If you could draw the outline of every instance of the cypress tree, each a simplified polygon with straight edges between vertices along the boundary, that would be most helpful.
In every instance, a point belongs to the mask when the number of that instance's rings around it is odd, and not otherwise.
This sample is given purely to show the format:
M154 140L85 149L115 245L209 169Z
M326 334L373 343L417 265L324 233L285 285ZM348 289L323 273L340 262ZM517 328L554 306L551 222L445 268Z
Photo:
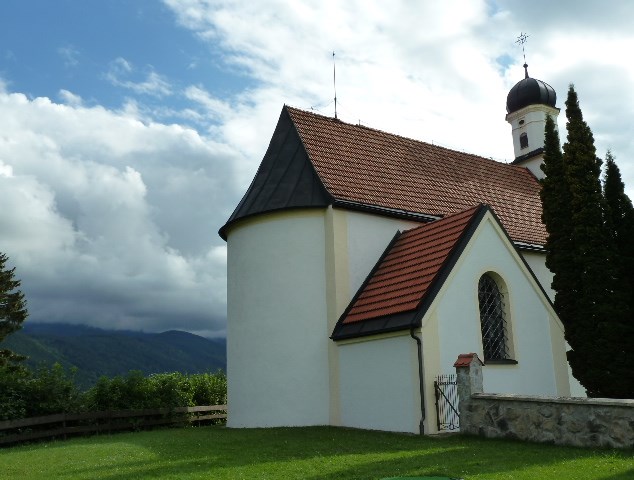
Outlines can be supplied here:
M601 160L597 158L593 135L583 118L575 90L571 84L566 102L567 140L563 148L563 154L559 152L558 139L553 134L554 124L546 127L544 172L548 175L543 182L542 198L544 209L543 219L549 233L547 247L547 264L554 275L553 288L556 292L555 307L566 328L566 339L571 348L568 358L573 374L586 389L590 397L627 397L631 395L631 384L623 377L632 377L628 370L626 343L624 339L626 320L630 317L627 291L620 279L616 248L604 223L605 204L600 180Z
M606 168L603 189L606 210L605 219L606 225L617 249L624 275L624 279L628 284L630 291L630 306L634 300L632 293L632 287L634 287L634 207L630 199L625 192L625 187L618 167L611 152L608 150L606 157ZM634 309L631 308L633 314Z
M620 347L628 358L624 361L628 364L634 361L634 207L630 199L625 192L625 186L621 178L621 174L612 154L609 150L606 155L606 170L604 180L603 190L605 201L605 222L617 250L621 277L621 285L627 289L627 298L630 316L622 319L622 324L617 326L616 331L620 333ZM634 398L634 373L622 378L623 390L619 396L627 398Z
M571 222L570 189L565 171L559 136L554 120L548 115L545 125L545 135L544 160L541 168L546 176L541 180L542 220L548 230L546 265L553 274L552 288L556 293L555 302L555 308L566 327L574 317L573 310L576 296L574 286L576 271L573 267L574 258L572 244L571 229Z

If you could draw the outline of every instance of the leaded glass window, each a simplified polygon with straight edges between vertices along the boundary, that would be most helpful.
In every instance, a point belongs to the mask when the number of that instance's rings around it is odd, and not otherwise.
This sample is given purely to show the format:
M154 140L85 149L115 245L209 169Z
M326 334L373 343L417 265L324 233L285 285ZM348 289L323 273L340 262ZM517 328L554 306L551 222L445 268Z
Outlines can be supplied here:
M478 295L482 335L483 349L485 360L500 360L509 358L504 298L497 283L489 274L483 274L479 281L478 288Z

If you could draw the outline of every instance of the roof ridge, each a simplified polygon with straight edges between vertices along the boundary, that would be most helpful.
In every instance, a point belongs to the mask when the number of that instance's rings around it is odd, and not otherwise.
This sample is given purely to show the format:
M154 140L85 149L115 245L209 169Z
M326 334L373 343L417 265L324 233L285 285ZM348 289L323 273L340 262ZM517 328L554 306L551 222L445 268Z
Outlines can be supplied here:
M436 144L395 133L390 132L381 129L360 124L349 123L337 118L325 115L284 104L284 108L288 109L290 113L294 111L303 114L309 115L320 118L324 120L338 124L356 128L360 128L403 140L414 142L426 145L437 149L456 153L470 156L497 164L512 167L516 169L526 170L526 168L511 164L513 161L506 162L496 160L461 150Z

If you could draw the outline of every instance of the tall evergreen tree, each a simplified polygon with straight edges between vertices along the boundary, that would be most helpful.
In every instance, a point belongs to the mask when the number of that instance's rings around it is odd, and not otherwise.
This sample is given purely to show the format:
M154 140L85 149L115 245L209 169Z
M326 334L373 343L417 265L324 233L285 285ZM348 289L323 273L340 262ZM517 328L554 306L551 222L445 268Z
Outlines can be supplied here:
M571 348L568 359L574 375L586 389L590 397L628 397L632 395L631 387L624 377L631 377L628 368L624 326L630 315L626 289L620 280L616 249L604 221L605 206L600 178L602 160L597 158L593 135L583 118L575 90L571 84L566 102L567 138L562 155L551 132L545 131L552 138L546 139L544 172L552 177L545 180L543 186L544 221L550 237L547 247L547 264L554 274L555 306L566 328L566 338Z
M20 281L15 279L15 268L7 269L6 264L8 257L4 254L0 252L0 342L2 342L6 336L20 329L22 324L28 316L25 299L23 294L19 289ZM0 349L0 367L10 367L25 358L7 349Z
M606 168L603 189L606 204L605 221L617 249L624 275L630 289L630 310L634 315L634 296L631 291L634 286L634 207L630 199L625 192L625 187L618 167L609 149L606 155Z
M631 364L634 360L634 207L630 199L625 192L625 186L621 178L620 172L610 151L606 155L606 169L603 188L605 203L605 221L609 232L616 246L619 258L619 265L621 269L621 283L628 288L628 300L630 317L623 320L623 324L616 329L621 335L622 348L629 357L626 363ZM634 373L623 379L624 397L634 398Z
M548 231L546 265L553 274L552 288L557 293L555 299L555 307L564 325L568 325L573 317L572 311L576 296L574 285L576 271L573 267L574 257L571 233L572 229L571 222L570 189L565 171L562 151L557 127L552 117L547 116L545 126L544 161L541 168L546 176L541 181L542 187L540 193L543 207L542 212L542 220Z

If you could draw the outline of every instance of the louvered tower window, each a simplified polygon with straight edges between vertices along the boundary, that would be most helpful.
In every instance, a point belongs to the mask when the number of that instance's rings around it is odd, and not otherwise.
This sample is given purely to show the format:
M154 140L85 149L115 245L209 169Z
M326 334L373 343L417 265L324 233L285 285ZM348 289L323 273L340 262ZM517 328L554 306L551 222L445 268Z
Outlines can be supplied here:
M482 335L483 349L485 360L503 360L509 358L509 348L508 346L506 312L504 298L496 281L488 274L483 274L479 281L478 288L478 295Z
M524 149L529 147L528 142L527 132L526 134L525 132L521 134L519 138L520 140L520 149Z

